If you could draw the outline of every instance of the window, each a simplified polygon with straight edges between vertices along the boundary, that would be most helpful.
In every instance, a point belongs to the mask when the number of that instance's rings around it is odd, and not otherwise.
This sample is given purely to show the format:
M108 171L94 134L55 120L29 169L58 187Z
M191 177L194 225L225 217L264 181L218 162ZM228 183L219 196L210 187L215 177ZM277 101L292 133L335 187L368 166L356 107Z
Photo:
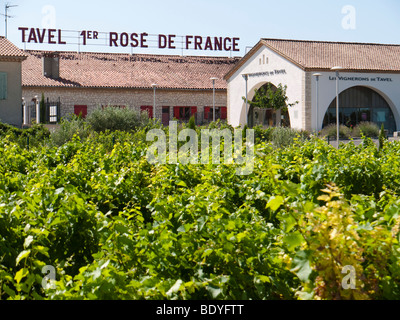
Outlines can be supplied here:
M147 112L150 119L154 118L153 117L153 106L141 106L141 112Z
M189 121L191 116L196 114L197 112L197 107L174 107L174 118L176 118L178 120L185 121Z
M225 120L227 119L227 107L216 107L215 110L215 119L218 120L218 119ZM213 119L213 107L205 107L204 110L204 120L212 121Z
M74 108L74 114L78 116L82 116L82 118L86 118L87 114L87 106L85 105L75 105Z
M7 98L7 73L0 72L0 100L6 100Z
M58 107L56 106L50 106L49 109L49 118L50 116L49 121L51 123L57 123L58 119L58 117L57 113Z

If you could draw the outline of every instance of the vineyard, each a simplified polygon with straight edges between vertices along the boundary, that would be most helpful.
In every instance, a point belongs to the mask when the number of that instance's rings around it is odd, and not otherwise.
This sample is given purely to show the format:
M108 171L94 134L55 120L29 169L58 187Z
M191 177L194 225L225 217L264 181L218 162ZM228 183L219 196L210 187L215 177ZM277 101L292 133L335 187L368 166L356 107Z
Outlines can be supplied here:
M176 164L150 165L147 160L146 127L135 131L94 132L84 138L77 136L59 146L46 142L49 136L43 135L42 142L31 140L30 148L26 147L25 138L3 133L0 142L0 299L53 300L89 299L96 300L182 299L186 300L311 299L400 299L400 248L399 241L400 215L400 142L387 142L379 149L367 137L359 147L349 143L336 150L321 139L296 137L287 145L277 145L271 141L271 132L256 130L254 169L252 174L245 176L235 175L235 165L189 165Z

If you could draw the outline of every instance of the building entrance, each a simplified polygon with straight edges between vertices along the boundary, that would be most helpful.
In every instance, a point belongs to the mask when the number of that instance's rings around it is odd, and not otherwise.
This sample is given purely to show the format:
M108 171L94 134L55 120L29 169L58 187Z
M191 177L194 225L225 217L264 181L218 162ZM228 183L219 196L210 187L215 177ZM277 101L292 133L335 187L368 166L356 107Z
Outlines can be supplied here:
M248 122L250 127L258 126L259 125L265 127L290 127L290 120L288 110L270 108L258 107L256 103L255 98L253 98L253 103L254 104L250 103L248 118ZM277 89L272 83L266 83L259 89L262 93L262 89L267 90L267 86L271 88L274 93ZM268 95L266 95L265 99L268 100Z
M355 126L361 122L372 122L378 125L379 129L383 123L385 128L390 133L396 132L396 122L392 111L386 100L377 92L367 87L360 86L356 86L343 91L339 96L339 123L350 127ZM330 124L336 124L336 100L335 98L329 107L324 119L323 126L324 127Z

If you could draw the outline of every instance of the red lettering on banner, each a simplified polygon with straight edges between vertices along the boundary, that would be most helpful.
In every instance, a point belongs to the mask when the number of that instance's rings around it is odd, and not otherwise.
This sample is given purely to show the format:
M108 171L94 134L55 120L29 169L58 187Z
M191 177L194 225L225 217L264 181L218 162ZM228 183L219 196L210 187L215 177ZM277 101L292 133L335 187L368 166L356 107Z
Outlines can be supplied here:
M227 42L231 42L231 38L227 37L229 38L225 38L224 41L224 49L225 51L229 51L231 50L231 46L229 45L228 47Z
M183 41L181 49L192 50L230 51L240 51L239 46L239 42L240 38L220 37L205 37L199 36L187 35L182 37ZM22 43L29 43L66 44L68 43L62 40L62 29L46 29L19 27L18 30L20 30L22 35ZM108 46L111 47L132 47L149 48L147 41L148 33L124 33L110 32ZM158 35L151 35L151 37L158 37L158 49L177 49L175 43L176 35L170 34L168 35L160 34ZM80 32L79 36L83 38L83 45L87 45L87 40L99 40L99 31L89 31L85 30ZM74 31L65 31L69 33Z
M148 45L146 44L147 40L146 37L149 35L146 33L141 33L140 36L138 34L134 33L128 35L128 33L123 33L119 34L115 32L110 32L109 42L109 46L112 47L118 47L119 45L123 47L126 47L130 45L132 47L137 47L140 45L141 48L148 48Z
M176 35L168 35L168 36L160 34L159 37L158 48L160 49L164 49L168 47L168 49L176 49L176 47L174 45L174 37L175 39Z
M26 31L29 29L25 27L19 27L18 30L22 31L22 42L25 43L26 41Z
M136 38L138 38L138 34L136 33L132 33L130 39L131 37L131 47L138 47L139 43L138 39Z
M46 30L48 29L30 28L19 28L20 31L22 31L22 42L25 43L41 43L41 44L45 43L46 35L47 33L47 43L50 44L66 44L66 42L62 41L62 30L60 29L52 29ZM27 38L27 32L29 29L29 34Z
M241 39L237 38L233 38L227 37L228 38L216 37L206 37L204 42L202 36L186 36L186 50L192 49L196 50L200 50L229 51L240 51L238 41ZM191 40L194 38L193 43Z
M63 45L67 43L63 41L62 40L62 30L59 29L58 32L58 42L59 44L63 44Z
M37 43L39 41L37 41L35 29L32 28L30 31L30 33L28 39L28 43L33 42Z
M189 48L189 46L192 42L191 41L191 39L194 37L189 35L187 36L186 37L186 50L190 49Z
M87 43L87 39L98 39L98 32L96 31L82 31L79 35L83 37L83 45L86 45ZM59 33L59 41L61 41L61 36ZM67 43L63 43L61 44L65 44Z
M141 48L148 48L148 45L145 44L147 40L144 38L148 36L148 34L146 33L142 33L141 36L140 41L141 39L140 44L141 42Z
M215 37L214 40L214 50L222 51L222 37Z
M239 46L238 41L241 39L239 38L233 38L233 51L239 51L241 50L237 47Z
M53 29L49 29L48 32L48 43L51 44L57 44L57 42L53 40L51 40L55 38L55 37L53 33L57 31L58 30Z
M127 47L128 45L128 43L129 37L127 33L122 33L120 36L120 43L122 47Z
M109 44L110 44L109 46L111 47L116 46L114 47L118 47L117 40L118 42L118 33L112 32L110 32L109 39L110 40Z
M213 50L213 47L212 42L210 37L207 37L205 46L204 50Z
M202 37L200 36L195 36L194 41L194 45L195 45L194 49L197 50L202 50Z
M174 40L176 36L177 35L169 35L168 38L168 48L171 49L176 49L175 45L174 44Z
M40 33L40 29L38 28L37 27L36 31L38 38L39 43L43 43L44 41L45 36L46 32L46 29L43 29L42 33Z
M80 36L84 37L83 38L83 45L86 45L86 31L82 31L80 34Z
M160 33L159 38L159 48L162 49L166 48L167 46L167 37L165 35L161 35Z

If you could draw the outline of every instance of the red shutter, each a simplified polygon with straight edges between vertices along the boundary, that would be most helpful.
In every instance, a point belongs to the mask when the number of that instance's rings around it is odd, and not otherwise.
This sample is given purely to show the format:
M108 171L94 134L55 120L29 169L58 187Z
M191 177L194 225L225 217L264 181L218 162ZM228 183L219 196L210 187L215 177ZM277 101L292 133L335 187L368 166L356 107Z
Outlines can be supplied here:
M221 120L226 120L227 118L227 107L222 107L220 108L221 112Z
M87 105L75 105L74 108L74 114L78 116L80 115L84 118L86 118L87 114Z
M153 118L153 107L151 106L141 106L141 111L147 111L148 114L151 119Z
M191 107L191 115L193 115L197 113L197 107Z
M204 120L208 120L209 118L211 108L209 107L205 107L204 110Z
M178 120L180 119L180 107L174 107L174 118Z

